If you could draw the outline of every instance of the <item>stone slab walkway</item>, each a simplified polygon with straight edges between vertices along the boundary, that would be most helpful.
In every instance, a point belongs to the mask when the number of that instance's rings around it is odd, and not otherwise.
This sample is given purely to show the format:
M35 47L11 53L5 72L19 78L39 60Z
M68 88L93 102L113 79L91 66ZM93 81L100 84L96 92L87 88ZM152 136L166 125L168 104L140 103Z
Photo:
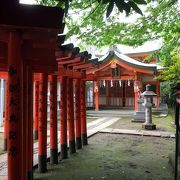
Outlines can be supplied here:
M171 132L159 131L141 130L136 130L120 129L106 128L101 130L98 132L104 133L108 133L123 134L135 135L148 136L162 137L169 138L175 138L175 134Z
M116 110L101 110L97 111L93 110L87 110L87 116L92 117L94 116L99 117L119 117L132 116L134 114L134 110L128 109L120 109Z

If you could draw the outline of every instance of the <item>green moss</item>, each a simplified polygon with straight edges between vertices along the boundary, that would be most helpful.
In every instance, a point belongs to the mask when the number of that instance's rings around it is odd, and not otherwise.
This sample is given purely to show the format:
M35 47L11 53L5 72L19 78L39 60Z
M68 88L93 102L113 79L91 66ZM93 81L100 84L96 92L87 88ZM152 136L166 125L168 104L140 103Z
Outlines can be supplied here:
M101 179L124 180L143 180L158 179L169 180L173 179L168 163L168 154L173 151L174 147L174 139L161 138L153 137L147 137L126 135L112 134L97 134L89 139L89 145L80 150L75 154L69 157L69 159L62 161L56 166L52 166L48 165L48 173L44 174L35 173L34 179L61 180L86 180L95 179L99 180Z

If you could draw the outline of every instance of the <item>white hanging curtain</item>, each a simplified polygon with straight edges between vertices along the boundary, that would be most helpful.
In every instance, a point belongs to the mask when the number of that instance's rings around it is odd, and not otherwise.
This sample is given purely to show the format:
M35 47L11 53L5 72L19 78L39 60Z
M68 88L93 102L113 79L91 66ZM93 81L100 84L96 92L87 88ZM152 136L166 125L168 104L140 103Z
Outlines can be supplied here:
M128 86L130 86L130 80L128 78Z
M119 85L121 88L122 84L122 81L120 79L119 81Z
M110 85L111 83L111 87L113 87L113 82L112 79Z
M103 80L103 85L105 88L106 85L105 80Z

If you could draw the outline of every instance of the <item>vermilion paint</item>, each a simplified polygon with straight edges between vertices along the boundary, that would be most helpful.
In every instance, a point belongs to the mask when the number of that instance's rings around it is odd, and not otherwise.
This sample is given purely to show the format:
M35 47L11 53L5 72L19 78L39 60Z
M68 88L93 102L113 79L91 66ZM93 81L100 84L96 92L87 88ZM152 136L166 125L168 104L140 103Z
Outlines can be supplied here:
M48 75L45 73L40 73L39 90L39 117L38 140L38 149L39 161L38 166L39 172L46 172L47 170L47 166L46 162L47 156L47 89Z
M28 180L33 179L33 76L32 72L31 67L28 67L28 87L27 85L28 89L27 91L28 93L28 119L27 117L28 123L28 141L27 145L28 155Z
M63 159L67 158L67 89L70 87L66 87L67 83L66 80L67 82L67 77L63 76L61 82L61 104L60 121L60 128L61 136L60 140L61 146L61 158Z
M38 112L39 98L39 81L35 81L34 84L34 114L33 112L34 116L34 139L37 140L38 138Z
M50 91L50 152L50 160L52 164L57 164L58 162L58 157L57 140L57 76L55 75L50 75L49 79Z
M74 122L74 103L73 88L74 90L73 85L73 80L72 78L68 78L67 81L67 108L68 120L68 124L69 140L69 146L70 154L75 153L76 149L75 151L75 131L74 127L75 129Z
M78 149L82 148L81 135L81 116L80 101L80 79L75 79L75 112L76 128L76 141L77 149Z
M9 96L8 92L9 93L8 89L9 85L8 83L8 79L6 79L6 89L5 104L5 111L4 126L4 151L7 151L7 137L8 139L7 134L7 130L8 132L7 127L8 129L7 125L9 117L8 118L9 111L8 113L9 105L8 100Z
M8 131L8 180L23 180L23 170L22 166L23 158L23 140L22 127L23 129L22 113L23 109L22 108L22 66L21 47L21 39L19 34L15 31L9 33L8 54L8 76L9 84L8 88L9 100L9 110Z
M80 96L81 112L81 133L83 145L87 145L87 131L86 116L86 100L85 96L86 97L85 93L86 87L85 83L87 83L83 80L81 80L80 92Z

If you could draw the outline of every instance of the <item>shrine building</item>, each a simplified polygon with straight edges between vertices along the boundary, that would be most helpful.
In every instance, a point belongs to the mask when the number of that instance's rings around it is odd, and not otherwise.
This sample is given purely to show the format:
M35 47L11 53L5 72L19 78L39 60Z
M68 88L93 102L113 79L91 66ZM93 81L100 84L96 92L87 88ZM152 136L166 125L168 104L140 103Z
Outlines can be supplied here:
M129 54L122 54L117 48L114 50L110 50L103 56L99 58L98 62L96 67L91 69L87 71L87 77L92 77L93 83L92 87L93 94L92 103L88 102L87 103L91 107L95 107L96 110L103 109L109 109L133 108L137 111L137 100L141 93L145 90L145 85L150 84L152 89L157 95L153 100L154 107L158 107L160 103L160 82L154 78L158 75L159 71L162 67L157 64L158 60L154 58L147 63L143 62L143 60L154 52L148 52Z

